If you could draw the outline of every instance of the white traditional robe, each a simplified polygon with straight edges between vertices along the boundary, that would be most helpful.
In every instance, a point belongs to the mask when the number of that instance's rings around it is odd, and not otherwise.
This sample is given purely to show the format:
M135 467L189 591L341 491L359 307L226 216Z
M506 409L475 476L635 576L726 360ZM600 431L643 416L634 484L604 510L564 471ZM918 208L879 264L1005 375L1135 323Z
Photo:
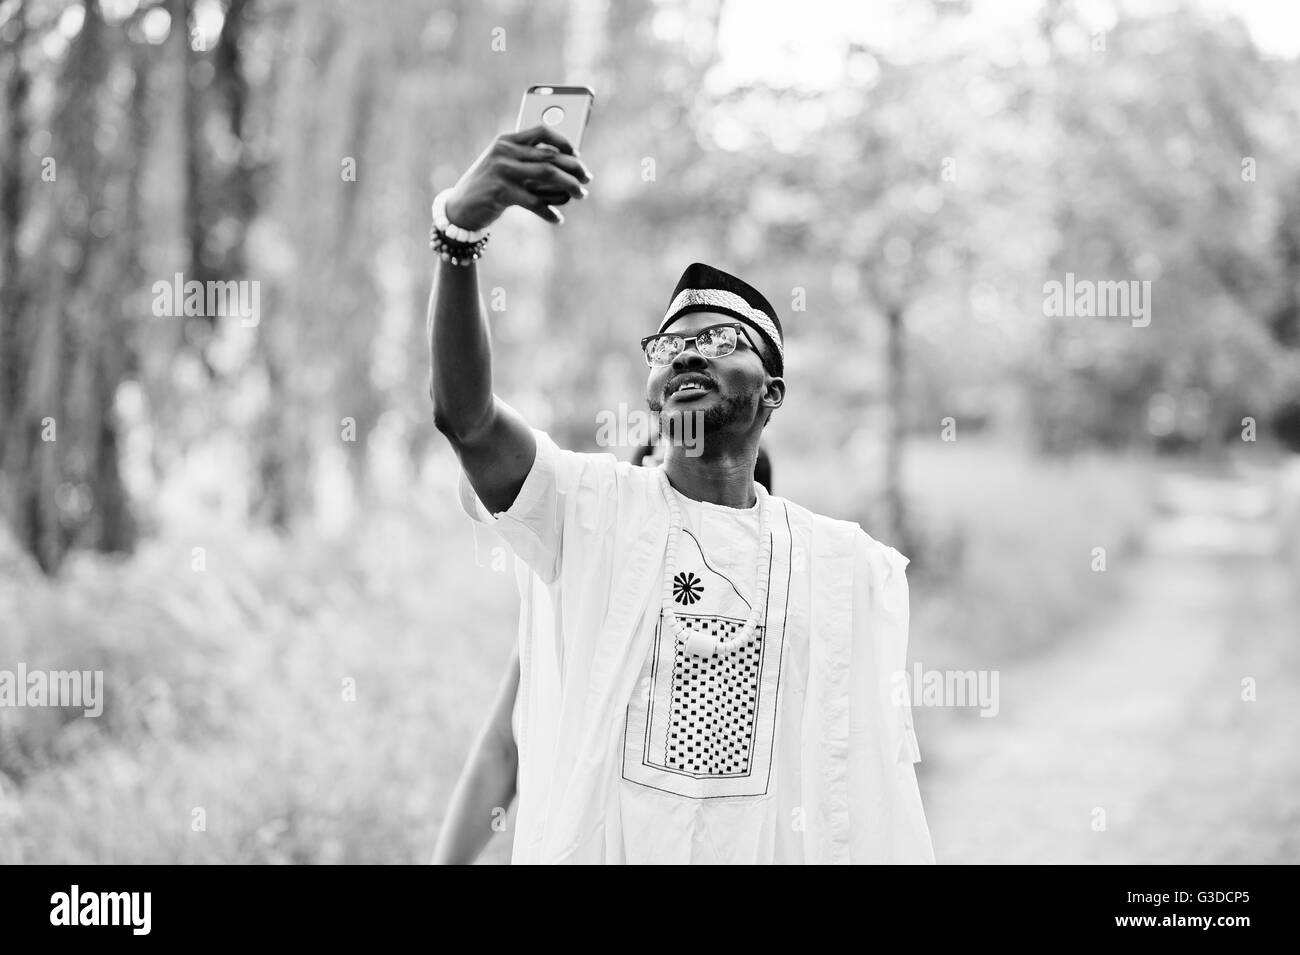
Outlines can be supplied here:
M869 537L857 524L823 517L779 497L769 497L773 558L760 652L742 672L756 709L739 747L713 747L705 766L666 736L687 715L679 649L676 684L661 672L671 668L674 647L659 620L669 519L657 472L601 455L560 450L544 432L536 431L537 457L512 507L490 515L461 474L460 503L481 528L494 530L516 555L516 579L522 600L519 635L520 683L515 716L519 754L518 807L513 857L514 863L691 862L808 863L931 863L935 861L912 764L920 759L904 680L909 611L905 556ZM733 587L732 604L688 625L744 618L752 592ZM662 653L663 671L652 666L655 653Z

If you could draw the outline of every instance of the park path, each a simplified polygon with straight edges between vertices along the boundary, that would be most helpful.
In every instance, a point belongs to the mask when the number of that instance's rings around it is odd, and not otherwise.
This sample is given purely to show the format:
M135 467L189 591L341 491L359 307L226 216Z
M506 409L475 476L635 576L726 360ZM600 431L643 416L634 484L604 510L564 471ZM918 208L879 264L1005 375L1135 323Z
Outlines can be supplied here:
M1108 571L1124 575L1121 598L1047 654L1018 662L1000 672L1000 715L981 719L973 712L917 713L924 751L921 784L939 863L1300 863L1300 563L1283 552L1296 527L1283 524L1268 477L1219 479L1168 474L1157 493L1162 515L1149 529L1143 558ZM1256 701L1242 700L1244 678L1255 680Z

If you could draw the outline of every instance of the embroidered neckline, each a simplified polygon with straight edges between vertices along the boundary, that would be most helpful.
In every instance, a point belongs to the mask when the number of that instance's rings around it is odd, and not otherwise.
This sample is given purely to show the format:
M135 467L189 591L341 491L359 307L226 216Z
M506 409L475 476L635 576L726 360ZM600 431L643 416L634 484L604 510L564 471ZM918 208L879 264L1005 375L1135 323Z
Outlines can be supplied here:
M733 637L720 637L686 627L677 617L673 606L674 592L674 575L683 527L681 508L677 493L668 480L663 466L657 469L661 490L669 511L669 528L662 595L663 618L671 628L676 638L684 643L686 652L706 657L739 649L752 641L767 601L768 579L767 571L771 560L772 545L770 531L770 501L765 489L755 481L759 519L760 545L756 577L758 593L743 629Z

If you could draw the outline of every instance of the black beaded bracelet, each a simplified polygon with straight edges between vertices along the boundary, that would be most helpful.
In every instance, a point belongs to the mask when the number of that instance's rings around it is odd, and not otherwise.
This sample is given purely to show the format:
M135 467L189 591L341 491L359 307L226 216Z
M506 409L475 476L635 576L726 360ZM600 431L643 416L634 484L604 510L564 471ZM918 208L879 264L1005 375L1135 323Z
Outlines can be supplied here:
M479 259L489 239L487 235L472 243L462 242L452 239L434 224L430 231L430 248L437 253L442 260L456 266L466 266Z

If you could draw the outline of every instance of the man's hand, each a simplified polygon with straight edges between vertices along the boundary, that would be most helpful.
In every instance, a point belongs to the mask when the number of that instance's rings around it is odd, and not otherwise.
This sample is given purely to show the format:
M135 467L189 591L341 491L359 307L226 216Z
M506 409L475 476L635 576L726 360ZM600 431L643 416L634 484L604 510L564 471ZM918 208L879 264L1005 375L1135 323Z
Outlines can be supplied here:
M554 207L587 195L583 185L591 180L590 172L576 155L568 139L550 127L540 125L526 130L498 135L455 186L447 204L447 217L453 224L472 231L488 227L510 206L519 205L551 223L563 223L564 217Z

